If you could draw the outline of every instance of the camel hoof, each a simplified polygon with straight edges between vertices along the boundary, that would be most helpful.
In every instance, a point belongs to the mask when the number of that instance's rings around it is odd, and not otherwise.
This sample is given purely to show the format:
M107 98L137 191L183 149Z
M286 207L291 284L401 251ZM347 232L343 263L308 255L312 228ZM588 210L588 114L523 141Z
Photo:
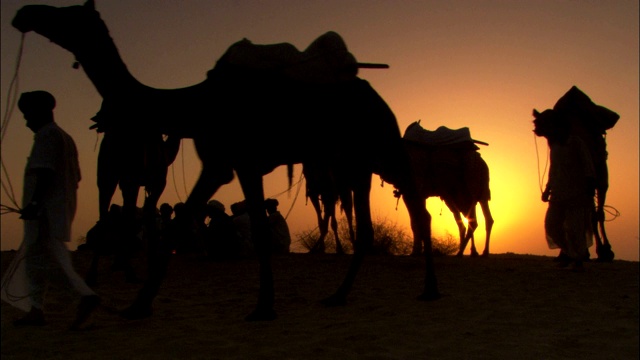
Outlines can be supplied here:
M422 301L434 301L440 299L441 297L440 293L436 291L435 292L431 291L428 292L426 291L417 297L417 300Z
M481 256L485 258L489 257L489 252L483 252L483 254Z
M321 301L322 304L327 307L331 307L344 306L346 305L346 297L335 294L334 294L322 300Z
M134 304L120 312L120 316L126 319L131 320L135 320L144 319L150 317L153 313L151 305L136 305Z
M473 251L470 255L472 257L479 257L479 253L477 251Z
M611 262L614 260L615 254L611 251L607 251L609 252L598 254L598 259L597 257L598 262Z
M460 251L454 256L459 257L463 257L463 253L464 252Z
M253 322L260 321L271 321L276 320L277 316L276 312L272 309L266 309L256 308L255 310L245 317L245 321Z

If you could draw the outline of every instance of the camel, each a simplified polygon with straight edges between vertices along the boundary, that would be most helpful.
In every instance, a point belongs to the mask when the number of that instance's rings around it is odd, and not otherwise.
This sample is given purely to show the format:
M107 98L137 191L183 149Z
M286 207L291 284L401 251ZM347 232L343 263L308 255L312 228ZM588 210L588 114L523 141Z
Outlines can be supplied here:
M487 145L483 142L471 139L470 134L465 133L463 139L455 139L450 129L442 127L433 132L422 129L417 121L408 126L404 136L405 145L410 156L415 175L419 180L419 187L418 191L420 199L425 202L430 197L439 196L454 215L459 231L460 246L457 256L462 256L469 241L471 241L471 257L479 256L474 243L474 233L478 225L476 213L476 205L480 203L485 221L486 239L482 257L489 256L490 235L494 222L488 202L491 198L489 183L489 169L485 161L477 151L476 143ZM414 239L414 244L412 254L416 255L422 252L422 244ZM468 220L468 228L463 221L463 217ZM464 128L455 131L469 131ZM396 196L400 196L400 192L396 192Z
M556 122L564 120L569 121L571 128L571 134L578 136L585 144L590 151L596 175L596 192L593 221L593 231L595 239L597 259L602 262L611 262L615 256L605 230L605 219L604 212L606 197L609 185L607 160L608 154L606 148L606 131L612 128L619 119L619 115L603 106L597 105L583 92L578 87L574 86L558 100L552 109L548 109L540 112L534 108L533 113L534 133L538 136L547 137Z
M201 173L185 204L191 216L203 216L206 203L220 187L232 181L235 171L246 199L259 265L259 290L257 307L244 319L248 321L275 320L273 277L269 247L270 234L264 207L263 176L279 166L300 163L324 163L352 192L357 225L356 236L362 246L357 247L344 279L336 291L322 302L327 306L344 305L373 236L369 196L372 176L376 174L408 195L404 200L411 216L412 231L430 248L430 215L414 195L417 189L395 116L387 104L367 81L357 77L359 66L337 33L329 32L318 38L302 53L290 44L254 45L246 39L233 44L217 62L204 81L189 87L176 89L155 89L142 84L130 74L93 2L89 0L83 5L58 8L34 5L22 7L11 24L23 33L34 31L73 53L92 83L108 105L116 131L153 133L192 139L202 164ZM158 292L167 269L166 256L150 261L155 267L132 305L122 313L127 318L151 317L153 300ZM425 278L420 300L433 300L439 298L431 251L425 251ZM156 239L155 224L147 217L145 224L151 238ZM300 126L300 119L312 125L314 132L305 131L310 125ZM369 130L364 138L359 130L365 127Z
M353 243L355 236L353 225L353 200L350 191L340 184L336 184L331 172L326 169L322 169L312 164L305 164L303 167L303 173L306 180L306 196L311 202L315 210L320 234L315 244L309 251L313 253L325 253L325 238L331 225L335 240L336 254L344 254L344 250L338 232L338 223L336 217L336 206L339 200L341 208L346 215L350 239Z
M139 189L144 186L146 195L143 207L144 212L155 213L160 198L165 188L168 169L177 156L181 139L177 137L169 137L164 141L161 134L131 133L110 129L110 116L101 110L92 120L97 123L90 128L105 134L100 146L98 158L99 221L87 234L97 237L97 241L110 241L105 239L108 226L114 226L107 220L112 198L119 184L123 200L123 238L111 247L115 249L116 261L123 265L127 282L137 282L137 277L129 261L127 248L131 246L130 242L136 237L138 231L137 204ZM101 253L98 249L94 249L94 255L85 280L91 286L97 285L98 266Z

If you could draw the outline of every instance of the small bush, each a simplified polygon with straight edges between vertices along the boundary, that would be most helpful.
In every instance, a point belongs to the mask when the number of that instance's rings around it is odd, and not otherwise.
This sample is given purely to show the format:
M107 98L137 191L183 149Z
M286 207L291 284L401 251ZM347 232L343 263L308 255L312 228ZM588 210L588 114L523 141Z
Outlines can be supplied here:
M459 248L459 244L457 239L451 234L448 231L443 238L436 238L432 237L432 254L435 256L448 256L453 255L457 252Z
M374 243L369 253L379 255L407 255L411 254L413 247L413 233L410 234L396 223L392 222L386 219L376 219L373 221ZM456 254L459 248L458 240L451 234L448 231L444 237L432 238L432 252L434 256L450 256ZM296 240L305 250L310 251L316 243L319 237L319 230L317 226L315 229L307 230L300 233L296 234ZM350 238L346 218L339 221L338 231L344 251L347 253L353 253L353 244ZM333 233L331 229L325 238L325 252L330 253L335 253L335 242Z
M409 255L412 249L412 239L401 226L386 219L373 219L374 244L368 253L380 255ZM296 240L305 250L311 250L319 237L319 231L317 227L315 229L306 231L296 234ZM339 224L338 231L344 251L347 253L353 253L353 244L350 238L346 219L340 219ZM325 239L325 246L326 252L335 252L335 242L333 233L330 230Z

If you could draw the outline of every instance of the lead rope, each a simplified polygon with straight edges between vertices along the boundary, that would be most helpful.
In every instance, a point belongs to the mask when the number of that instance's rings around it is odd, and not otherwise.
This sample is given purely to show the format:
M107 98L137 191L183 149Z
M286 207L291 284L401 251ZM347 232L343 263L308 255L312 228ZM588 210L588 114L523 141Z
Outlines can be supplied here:
M536 152L537 164L538 179L539 183L539 187L541 194L544 192L543 187L544 181L544 177L547 172L547 170L549 162L549 154L550 150L548 146L547 148L547 152L546 161L543 173L541 175L540 168L540 161L539 152L536 135L535 136L535 132L533 135Z
M9 86L4 115L0 129L1 134L0 139L2 142L7 132L8 125L16 105L19 92L19 74L24 46L25 38L25 33L22 34L18 52L14 74ZM0 204L0 214L5 214L13 212L18 213L20 212L20 208L15 199L15 195L7 169L1 156L0 157L0 166L2 169L3 178L1 182L2 189L11 202L11 206Z

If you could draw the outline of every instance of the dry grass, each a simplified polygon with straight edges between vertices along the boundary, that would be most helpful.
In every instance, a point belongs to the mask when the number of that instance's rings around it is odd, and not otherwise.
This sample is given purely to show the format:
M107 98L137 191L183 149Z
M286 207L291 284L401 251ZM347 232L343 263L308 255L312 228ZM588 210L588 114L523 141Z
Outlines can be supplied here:
M374 241L370 253L376 255L410 255L413 247L413 235L406 231L405 228L386 218L377 218L373 220ZM458 241L449 232L444 238L432 238L432 251L435 256L446 256L455 254L459 246ZM306 230L296 234L294 241L302 248L308 251L312 249L320 235L318 227L314 229ZM340 219L338 229L338 234L345 252L349 253L353 253L353 243L350 238L346 219ZM331 253L335 253L335 238L333 232L330 230L325 239L326 252Z

